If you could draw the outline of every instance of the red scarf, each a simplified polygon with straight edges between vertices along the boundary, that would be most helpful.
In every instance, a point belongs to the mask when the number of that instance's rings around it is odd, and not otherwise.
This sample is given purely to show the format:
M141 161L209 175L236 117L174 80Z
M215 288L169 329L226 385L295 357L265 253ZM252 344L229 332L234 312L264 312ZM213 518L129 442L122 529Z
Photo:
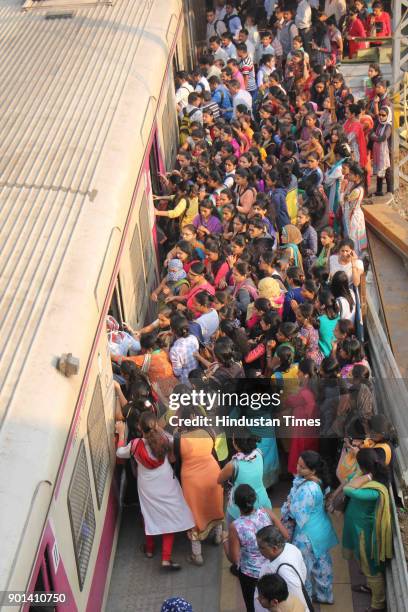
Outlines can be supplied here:
M149 469L155 469L164 463L164 459L160 460L153 457L149 454L146 448L144 439L138 438L133 440L131 444L131 453L137 462L141 463L145 467Z

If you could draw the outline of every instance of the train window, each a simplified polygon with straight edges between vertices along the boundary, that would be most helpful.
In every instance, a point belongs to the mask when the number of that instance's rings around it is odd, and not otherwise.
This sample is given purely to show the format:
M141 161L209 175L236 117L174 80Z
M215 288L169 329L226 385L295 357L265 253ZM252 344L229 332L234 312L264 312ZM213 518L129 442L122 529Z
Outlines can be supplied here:
M87 428L93 472L97 497L98 509L101 508L106 481L108 475L110 463L110 458L105 415L104 410L102 390L99 375L96 381L89 412L87 423Z
M70 521L80 589L82 592L85 580L95 534L96 524L89 473L84 442L82 440L80 446L69 488L67 498Z
M156 137L155 137L152 144L150 151L149 158L149 165L150 177L153 193L157 195L161 194L161 184L159 178L159 165L157 145Z
M135 323L141 323L143 315L144 305L147 298L146 293L145 280L142 259L143 258L142 249L139 233L139 229L136 225L130 247L130 259L134 293L136 305L136 319Z
M171 168L174 162L176 154L178 141L178 130L176 108L174 93L174 86L173 82L172 71L170 70L169 74L166 104L163 112L161 124L162 123L163 142L165 154L165 161L167 169Z
M54 590L51 575L51 567L50 562L49 547L46 545L34 588L34 593L52 593ZM29 612L54 612L57 608L52 605L43 605L35 607L31 606L30 605Z
M123 299L122 290L120 280L118 276L113 294L109 310L109 314L113 316L117 320L115 321L121 322L126 320L126 315L125 315Z
M144 264L145 264L146 282L148 283L153 272L154 275L155 261L155 254L152 245L152 231L149 220L148 201L145 193L142 200L139 212L139 223L142 240L142 248Z

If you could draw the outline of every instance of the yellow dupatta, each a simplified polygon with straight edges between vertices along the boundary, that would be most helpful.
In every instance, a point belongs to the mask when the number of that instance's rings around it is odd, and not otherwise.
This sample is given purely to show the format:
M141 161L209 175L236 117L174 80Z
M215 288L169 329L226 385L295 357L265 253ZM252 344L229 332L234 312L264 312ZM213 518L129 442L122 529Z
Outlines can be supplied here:
M371 542L371 556L377 564L384 562L388 559L392 558L393 554L392 545L392 535L391 518L389 494L388 490L386 486L376 481L369 481L360 488L373 489L379 492L379 497L376 505L375 514L375 529L373 532Z

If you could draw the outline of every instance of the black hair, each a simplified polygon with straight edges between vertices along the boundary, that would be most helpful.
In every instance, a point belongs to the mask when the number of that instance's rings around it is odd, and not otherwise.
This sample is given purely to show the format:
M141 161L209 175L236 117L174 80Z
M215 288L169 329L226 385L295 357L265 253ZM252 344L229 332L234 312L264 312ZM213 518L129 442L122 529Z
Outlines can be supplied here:
M284 345L279 345L276 351L276 354L279 359L280 363L279 367L279 371L287 372L293 364L294 358L294 352L291 347Z
M261 217L257 216L252 216L248 221L248 227L251 226L255 228L265 230L266 226Z
M288 322L288 321L280 324L279 328L279 332L284 336L290 340L292 340L296 334L298 330L298 325L294 322Z
M332 356L328 356L323 359L320 366L320 372L323 373L325 378L337 379L340 372L340 366L336 358Z
M361 448L358 452L356 458L360 468L364 474L371 474L374 481L379 482L384 485L388 485L388 474L387 469L384 463L380 458L379 455L374 448Z
M343 333L346 337L350 337L353 335L354 329L353 323L348 319L340 319L337 323L337 325L341 333L342 335Z
M381 414L377 414L372 416L369 422L369 429L370 433L375 433L381 435L385 441L390 442L393 446L397 446L398 442L396 430L392 424L385 415ZM362 367L360 366L355 366L353 370L357 367Z
M338 245L338 250L346 246L353 250L354 250L355 246L354 241L350 238L345 238L341 240Z
M269 602L274 601L282 602L287 600L289 596L288 586L284 578L276 572L272 574L265 574L258 580L257 585L258 593Z
M203 275L205 271L205 266L203 262L199 261L196 261L191 264L190 269L195 275Z
M154 332L146 333L142 333L140 337L140 342L141 348L147 350L155 348L157 348L158 332L156 331L152 331Z
M201 291L194 296L195 301L201 306L211 308L213 304L213 297L209 293L205 291Z
M292 266L288 268L287 273L287 278L291 280L292 280L293 284L298 287L302 286L301 270L300 268L295 266Z
M351 312L353 312L355 305L355 301L351 292L347 275L344 271L340 270L333 275L330 288L332 293L335 298L345 298L349 305Z
M263 312L261 313L265 313L268 312L271 308L270 300L268 298L258 297L254 302L254 306L257 310Z
M318 299L320 303L324 308L324 312L330 320L335 319L338 315L338 307L336 299L330 290L325 289L321 289L318 295Z
M244 428L240 428L237 432L237 434L234 433L233 438L234 445L244 454L247 455L254 451L257 447L257 444L260 440L260 438L250 432L250 430Z
M241 276L249 276L251 271L250 265L246 262L238 261L234 266L234 267L238 272Z
M273 336L275 336L278 329L281 324L281 318L278 313L274 310L273 309L269 309L268 311L264 313L262 317L262 321L267 325L270 326Z
M299 304L299 311L304 318L308 320L315 329L319 329L320 326L319 321L315 315L315 309L313 304L306 302Z
M306 279L303 284L303 288L308 291L308 292L313 294L313 300L317 298L318 292L319 291L318 287L315 282L311 279Z
M237 327L234 320L228 319L223 319L220 323L220 331L226 335L234 344L234 356L238 360L242 359L250 350L247 337L245 332L243 328ZM234 306L234 315L235 313L235 304Z
M330 482L330 478L328 468L326 462L322 458L318 452L311 450L307 450L302 452L300 456L308 468L309 469L315 472L316 476L320 479L321 483L322 490L325 491Z
M176 244L176 248L180 249L182 251L187 254L190 261L193 259L194 252L194 248L191 244L191 243L185 240L181 240Z
M217 339L214 346L214 354L218 361L225 367L231 367L234 362L234 343L228 336Z
M316 363L313 359L307 358L305 358L299 362L299 370L305 375L309 376L309 378L316 378L318 375L318 368Z
M187 318L177 313L172 315L170 320L171 322L171 329L177 338L184 338L190 336L189 323Z
M241 484L234 490L234 502L238 507L242 514L250 514L254 509L255 504L257 499L257 495L254 489L250 485L246 484Z
M350 337L352 338L347 338L343 341L342 345L342 349L348 357L348 363L356 363L362 361L364 358L364 351L362 343L355 337Z

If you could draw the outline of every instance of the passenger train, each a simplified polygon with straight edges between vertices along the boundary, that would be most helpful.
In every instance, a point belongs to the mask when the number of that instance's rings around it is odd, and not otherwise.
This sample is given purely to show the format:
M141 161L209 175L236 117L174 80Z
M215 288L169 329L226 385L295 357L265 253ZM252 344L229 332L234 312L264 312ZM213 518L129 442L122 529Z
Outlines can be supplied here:
M41 609L98 612L105 607L119 524L119 486L115 471L114 430L115 397L105 321L107 312L137 328L156 316L148 296L159 277L152 194L158 187L158 174L173 166L178 140L173 71L194 66L196 45L204 39L199 27L205 24L205 0L0 0L0 153L0 308L0 590L16 593L0 602L3 610L30 610L31 602L22 595L49 592L63 595ZM369 306L368 325L374 348L385 347L375 306ZM367 66L344 65L341 70L356 91L361 87ZM377 357L382 364L393 361L390 351ZM401 592L393 583L388 571L388 592ZM394 392L388 406L397 406Z
M64 597L42 609L92 612L103 609L113 561L118 525L118 484L115 475L114 425L114 392L105 321L107 311L137 327L154 316L147 299L158 278L152 186L174 161L178 138L173 71L191 67L199 29L195 24L205 24L205 4L199 0L0 0L1 103L0 130L1 283L0 368L0 520L2 539L0 558L0 591L63 593ZM31 605L20 595L1 601L6 611L17 602L25 612Z

